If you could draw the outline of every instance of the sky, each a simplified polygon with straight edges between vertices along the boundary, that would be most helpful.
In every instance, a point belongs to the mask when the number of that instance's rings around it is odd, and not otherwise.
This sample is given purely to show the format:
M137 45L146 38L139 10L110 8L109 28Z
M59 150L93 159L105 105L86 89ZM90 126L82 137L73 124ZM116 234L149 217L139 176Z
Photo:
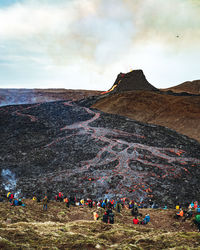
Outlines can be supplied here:
M0 0L0 88L56 88L102 90L108 90L113 84L120 71L125 73L135 69L142 69L148 81L158 88L167 88L188 81L200 79L200 0Z

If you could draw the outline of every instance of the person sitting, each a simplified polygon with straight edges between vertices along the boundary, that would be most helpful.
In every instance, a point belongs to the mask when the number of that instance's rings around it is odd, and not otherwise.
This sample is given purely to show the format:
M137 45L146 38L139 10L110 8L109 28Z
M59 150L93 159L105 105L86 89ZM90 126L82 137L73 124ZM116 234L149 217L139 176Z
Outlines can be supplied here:
M139 219L138 221L137 216L135 216L135 218L133 220L133 224L139 224Z
M191 209L195 208L194 207L194 203L192 202L190 203L188 208Z
M181 217L183 217L184 213L182 209L180 209L180 211L176 213L175 218L178 219Z
M184 213L185 216L183 220L184 222L187 218L188 219L192 218L193 214L193 213L192 209L188 209L190 210L186 211L185 215Z
M200 213L200 207L197 207L196 210L197 213Z
M8 198L10 203L12 203L14 199L14 194L9 192L7 195Z
M99 216L97 212L93 212L93 215L94 221L98 220Z
M147 224L150 222L150 215L148 214L146 214L145 217L141 222L141 224L144 224L142 225Z
M80 205L83 206L84 206L84 199L81 199L80 201Z
M198 206L198 202L196 200L194 203L194 209L196 210Z
M64 200L65 203L67 208L69 208L70 203L69 205L69 199L66 197Z
M13 202L12 200L11 206L18 206L19 204L19 203L18 199L13 199Z

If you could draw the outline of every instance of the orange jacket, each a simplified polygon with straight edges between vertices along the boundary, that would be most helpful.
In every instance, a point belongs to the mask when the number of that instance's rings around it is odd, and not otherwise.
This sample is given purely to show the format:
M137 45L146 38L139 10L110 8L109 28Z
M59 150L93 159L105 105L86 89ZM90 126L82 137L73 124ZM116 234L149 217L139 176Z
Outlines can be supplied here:
M181 216L182 217L184 213L182 209L177 215Z

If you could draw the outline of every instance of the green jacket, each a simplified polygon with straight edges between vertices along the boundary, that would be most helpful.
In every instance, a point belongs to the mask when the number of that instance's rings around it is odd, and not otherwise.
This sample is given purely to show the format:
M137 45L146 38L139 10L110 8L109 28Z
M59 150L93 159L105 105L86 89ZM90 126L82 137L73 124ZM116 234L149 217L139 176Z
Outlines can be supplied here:
M199 224L200 222L200 214L198 215L196 215L195 219Z

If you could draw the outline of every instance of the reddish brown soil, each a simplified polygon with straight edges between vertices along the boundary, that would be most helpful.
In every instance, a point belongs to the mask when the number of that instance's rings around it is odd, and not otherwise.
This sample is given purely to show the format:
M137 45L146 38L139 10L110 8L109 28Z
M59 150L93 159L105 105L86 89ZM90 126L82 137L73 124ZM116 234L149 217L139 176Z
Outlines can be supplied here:
M184 96L164 95L157 92L149 91L144 91L136 90L133 91L115 94L110 95L100 100L94 105L92 107L108 113L117 114L124 116L143 122L153 124L161 125L175 130L180 133L200 141L200 96Z

